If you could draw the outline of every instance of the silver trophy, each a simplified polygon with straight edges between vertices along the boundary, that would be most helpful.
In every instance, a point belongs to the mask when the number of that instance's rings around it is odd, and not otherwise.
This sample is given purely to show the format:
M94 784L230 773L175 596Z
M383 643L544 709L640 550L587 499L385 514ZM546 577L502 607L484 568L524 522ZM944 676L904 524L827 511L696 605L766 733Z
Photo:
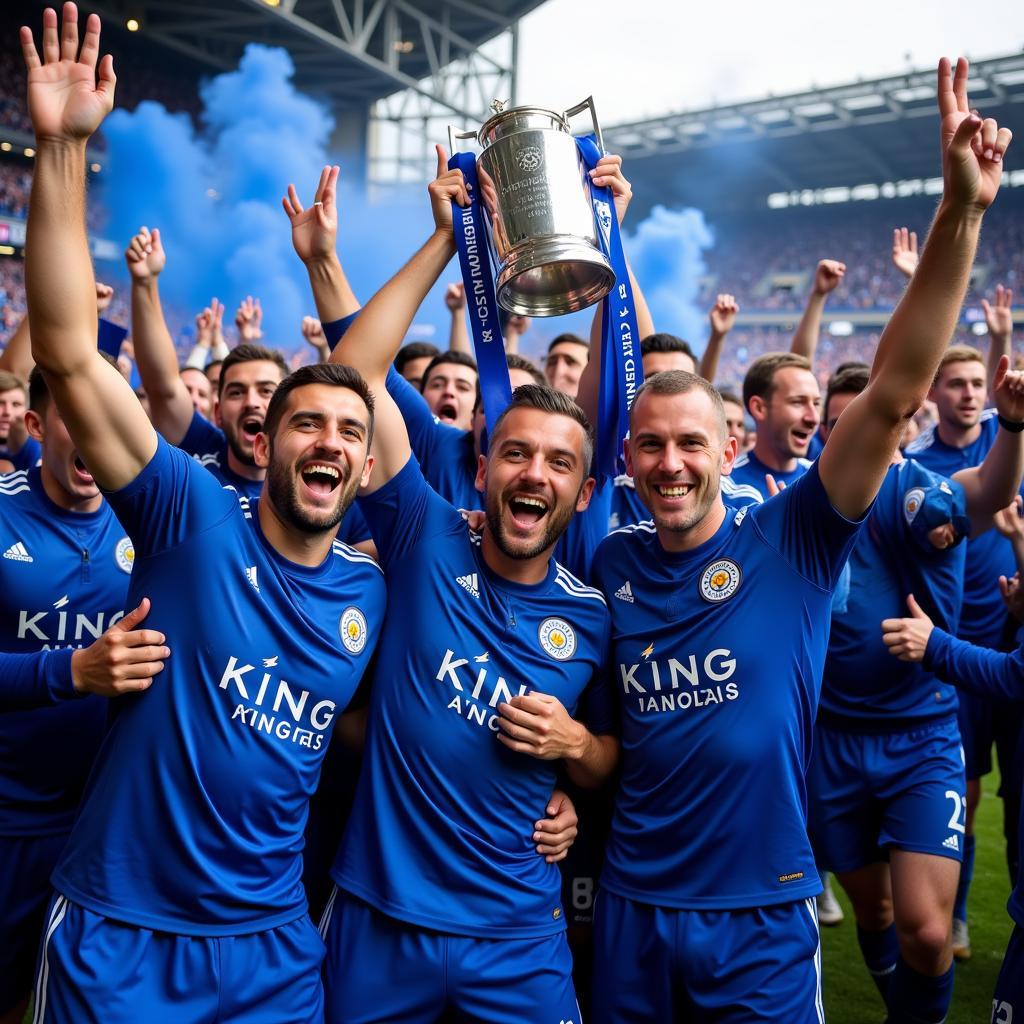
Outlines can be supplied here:
M475 139L482 150L477 161L481 203L488 224L492 249L496 258L496 291L499 304L512 313L533 316L556 316L580 310L602 299L613 287L616 277L599 244L590 183L570 130L569 118L589 109L600 150L604 143L591 96L561 114L541 107L521 106L505 109L500 100L491 105L495 113L477 132L448 130L453 152L457 140Z

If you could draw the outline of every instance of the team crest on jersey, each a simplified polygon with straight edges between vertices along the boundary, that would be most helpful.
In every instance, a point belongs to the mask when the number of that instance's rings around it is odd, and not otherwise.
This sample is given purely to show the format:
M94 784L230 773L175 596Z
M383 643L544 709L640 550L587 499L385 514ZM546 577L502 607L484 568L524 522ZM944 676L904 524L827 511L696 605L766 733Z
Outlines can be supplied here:
M712 603L720 603L730 598L738 590L743 576L737 563L730 559L720 559L707 566L700 577L700 593L705 600Z
M362 612L354 606L349 606L342 614L339 624L339 633L345 647L351 654L359 654L365 647L367 636L367 627L365 618Z
M925 492L923 488L916 487L909 490L904 497L903 508L904 516L908 525L912 524L924 500Z
M131 573L133 567L135 555L133 543L129 537L124 537L117 544L115 550L115 559L119 568L126 573Z
M575 632L567 622L560 618L548 618L541 623L538 632L539 641L544 651L555 660L563 661L571 658L575 651L577 643Z

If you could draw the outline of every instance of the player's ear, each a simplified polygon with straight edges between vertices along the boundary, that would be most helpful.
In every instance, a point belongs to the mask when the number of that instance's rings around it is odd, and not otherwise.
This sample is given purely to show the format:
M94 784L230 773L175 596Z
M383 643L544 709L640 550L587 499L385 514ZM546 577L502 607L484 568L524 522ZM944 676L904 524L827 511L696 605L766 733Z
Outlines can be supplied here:
M763 421L766 416L767 403L762 397L756 395L751 397L748 406L748 410L753 418L759 422Z
M253 440L253 458L258 468L265 469L269 466L270 458L270 442L269 435L264 431L260 431Z
M631 440L628 436L623 441L623 453L627 476L634 476L633 467Z
M360 480L360 487L365 487L368 485L375 462L374 455L367 454Z
M487 459L485 455L478 455L478 467L476 477L474 483L475 489L481 494L485 493L486 487L486 481Z
M30 436L38 442L42 442L44 433L42 417L35 410L27 409L24 415L24 420L26 428Z
M723 449L721 463L721 475L730 475L735 461L738 455L738 443L735 437L728 436Z
M589 505L596 483L594 477L587 477L582 484L581 489L577 498L575 509L577 513L585 511Z

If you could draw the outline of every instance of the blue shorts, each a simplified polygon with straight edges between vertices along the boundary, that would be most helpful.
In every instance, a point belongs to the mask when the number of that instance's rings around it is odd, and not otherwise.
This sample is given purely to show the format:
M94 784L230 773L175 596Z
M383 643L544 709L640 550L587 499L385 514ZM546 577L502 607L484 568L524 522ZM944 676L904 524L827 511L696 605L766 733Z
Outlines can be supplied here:
M808 774L808 829L819 868L839 873L852 871L886 858L886 847L962 860L967 787L956 719L949 717L908 732L864 734L816 725L813 754Z
M655 907L602 891L595 908L595 961L591 1020L600 1024L649 1024L656 1021L677 1024L748 1024L759 1021L780 1024L821 1024L825 1021L821 989L821 958L814 898L747 910L698 911Z
M67 831L55 835L26 837L0 836L0 990L0 1017L16 1006L31 992L34 966L47 904L52 894L50 876L67 840Z
M538 938L486 939L438 933L386 916L342 890L335 888L319 927L328 947L324 970L325 1024L432 1024L447 1013L461 1023L522 1024L529 1022L581 1024L571 977L572 961L564 933Z
M967 780L978 779L992 772L992 748L995 744L999 768L1003 781L1000 794L1011 776L1014 756L1024 724L1024 706L1019 702L1004 701L961 689L958 693L959 702L958 719L964 748Z
M270 930L229 937L194 937L148 930L101 917L56 894L49 906L36 977L34 1024L181 1024L186 1021L227 1022L240 1024L323 1024L323 997L320 973L325 948L308 915Z
M1024 928L1017 924L1011 934L1000 973L997 980L992 1003L992 1024L1013 1024L1017 1021L1024 1020Z

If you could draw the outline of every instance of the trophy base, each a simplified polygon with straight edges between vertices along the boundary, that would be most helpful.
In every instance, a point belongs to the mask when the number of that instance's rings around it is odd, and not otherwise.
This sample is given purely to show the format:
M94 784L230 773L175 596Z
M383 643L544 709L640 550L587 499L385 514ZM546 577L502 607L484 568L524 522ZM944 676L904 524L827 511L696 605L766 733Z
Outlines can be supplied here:
M497 298L500 305L511 313L535 317L558 316L578 311L592 305L607 295L615 283L615 275L606 257L587 241L574 242L560 236L546 240L534 238L519 251L510 253L497 279Z

